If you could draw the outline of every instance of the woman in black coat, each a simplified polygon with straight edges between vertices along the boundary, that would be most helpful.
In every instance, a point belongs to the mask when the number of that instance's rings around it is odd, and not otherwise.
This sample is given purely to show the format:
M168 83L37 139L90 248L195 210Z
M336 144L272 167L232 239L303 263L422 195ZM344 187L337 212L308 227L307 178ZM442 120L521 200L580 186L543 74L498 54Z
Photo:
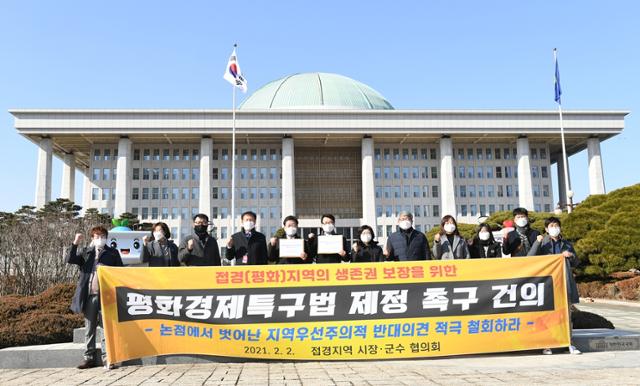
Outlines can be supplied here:
M142 263L149 263L149 267L176 267L181 265L178 259L178 248L172 240L170 240L171 234L167 225L163 222L158 222L152 227L153 236L153 240L149 240L147 235L143 239Z
M382 249L374 239L375 235L373 229L367 225L362 225L358 231L358 240L352 245L352 262L379 262L384 261L384 258Z
M500 243L496 242L491 231L491 227L486 223L480 224L469 248L470 256L472 258L502 258L502 251Z

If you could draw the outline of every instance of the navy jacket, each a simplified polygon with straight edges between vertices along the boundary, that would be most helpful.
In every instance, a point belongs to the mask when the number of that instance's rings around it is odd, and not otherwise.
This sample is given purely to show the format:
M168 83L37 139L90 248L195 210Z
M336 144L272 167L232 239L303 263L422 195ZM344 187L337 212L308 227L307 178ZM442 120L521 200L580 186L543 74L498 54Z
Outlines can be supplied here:
M66 263L78 265L80 270L80 275L70 309L76 313L82 313L89 293L89 281L92 273L95 260L95 247L90 247L84 248L79 251L77 245L72 245L67 255ZM106 245L98 258L98 264L102 265L122 267L123 265L119 252L115 249Z
M429 245L425 235L412 228L407 239L405 232L401 231L397 231L391 234L388 238L386 247L389 254L388 260L402 261L421 260L431 260L431 255Z
M578 266L579 260L571 243L567 240L563 238L559 238L555 243L557 248L554 252L554 243L550 236L546 234L541 242L536 241L529 252L529 256L542 255L550 255L567 251L571 253L571 257L565 259L566 271L567 293L569 302L573 304L579 303L579 295L577 285L571 269Z

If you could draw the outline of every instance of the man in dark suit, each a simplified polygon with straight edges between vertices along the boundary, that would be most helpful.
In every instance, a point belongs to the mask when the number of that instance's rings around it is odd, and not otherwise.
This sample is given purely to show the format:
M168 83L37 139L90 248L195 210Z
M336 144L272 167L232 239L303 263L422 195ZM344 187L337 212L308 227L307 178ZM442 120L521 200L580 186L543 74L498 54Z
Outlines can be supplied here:
M413 215L407 211L399 212L398 219L398 225L400 229L389 236L384 251L387 260L395 261L430 260L431 256L428 242L425 235L413 228Z
M243 224L242 230L232 235L227 244L226 258L230 260L235 259L235 265L264 265L268 264L268 255L265 235L255 230L256 221L257 217L255 213L251 211L247 211L240 216Z
M78 251L78 247L83 238L81 233L76 234L74 241L67 255L67 263L78 265L80 269L80 275L70 309L76 313L83 313L85 320L85 339L86 349L84 355L84 360L77 369L86 369L98 366L96 355L96 332L98 326L102 327L102 317L100 307L100 296L97 271L98 265L115 266L121 267L123 264L119 252L106 244L108 232L104 227L100 226L91 229L90 233L92 240L89 247ZM102 362L106 364L106 348L104 334L101 342L102 352Z
M220 252L216 239L207 232L209 224L209 219L207 215L201 213L194 216L193 220L194 228L194 233L186 237L181 241L178 254L179 261L187 266L221 266Z

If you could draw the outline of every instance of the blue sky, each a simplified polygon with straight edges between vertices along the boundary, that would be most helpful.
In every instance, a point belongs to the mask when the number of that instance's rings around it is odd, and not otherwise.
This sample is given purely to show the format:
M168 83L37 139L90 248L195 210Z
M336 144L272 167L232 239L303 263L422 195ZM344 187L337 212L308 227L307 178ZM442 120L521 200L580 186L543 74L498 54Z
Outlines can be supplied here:
M374 87L398 109L557 109L553 99L553 47L559 48L564 109L630 109L624 133L601 144L607 191L639 182L640 135L637 129L640 105L640 52L638 48L640 1L396 1L392 2L300 1L253 2L173 1L53 1L1 0L0 5L0 121L1 138L0 169L4 187L0 192L0 211L13 211L34 201L36 146L15 133L9 108L231 108L230 87L221 77L234 42L239 44L238 55L251 92L267 82L292 73L314 71L341 73ZM578 202L588 195L586 151L570 158L572 183ZM52 197L57 197L60 191L61 165L58 159L54 163ZM81 202L81 179L77 177L76 201Z

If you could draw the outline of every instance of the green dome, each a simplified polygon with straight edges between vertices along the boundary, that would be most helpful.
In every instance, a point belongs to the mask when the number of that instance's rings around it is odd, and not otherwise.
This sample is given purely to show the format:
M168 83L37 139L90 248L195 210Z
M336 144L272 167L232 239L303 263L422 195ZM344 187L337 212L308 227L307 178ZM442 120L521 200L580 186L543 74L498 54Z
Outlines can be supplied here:
M380 94L370 87L362 83L341 75L329 73L304 73L292 75L270 82L250 95L238 108L243 109L353 109L376 110L390 110L394 107Z

